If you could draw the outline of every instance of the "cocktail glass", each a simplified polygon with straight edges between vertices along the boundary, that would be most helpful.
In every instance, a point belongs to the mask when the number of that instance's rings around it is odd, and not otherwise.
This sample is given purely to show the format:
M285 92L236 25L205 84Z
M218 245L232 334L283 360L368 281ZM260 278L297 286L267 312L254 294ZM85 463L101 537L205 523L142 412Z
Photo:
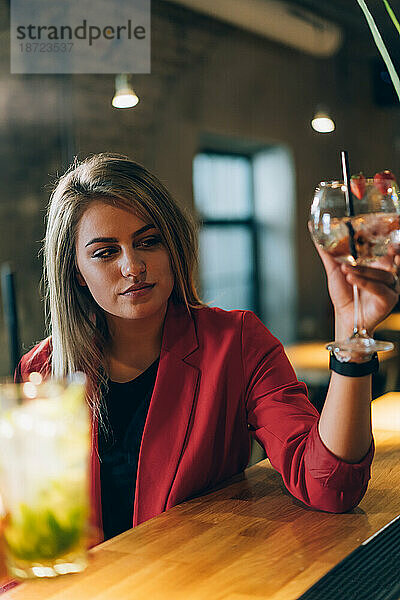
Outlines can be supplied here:
M21 579L43 577L52 577L63 574L82 571L87 565L86 550L89 508L88 475L90 440L90 419L85 397L86 377L79 372L66 380L42 380L40 374L32 373L29 381L21 384L0 383L0 491L5 511L5 521L4 534L7 566L10 574Z
M342 181L321 182L316 188L310 212L309 229L315 242L338 261L353 265L366 265L379 268L391 269L396 274L391 254L395 251L400 239L400 202L398 186L394 180L378 184L372 179L366 179L362 187L358 189L358 197L354 195L354 216L348 216L345 193L347 189ZM389 351L395 347L391 342L375 340L364 327L362 306L358 289L355 284L353 288L354 300L354 325L353 334L348 339L331 341L326 348L336 353L339 352L349 360L356 355L366 356L378 351Z

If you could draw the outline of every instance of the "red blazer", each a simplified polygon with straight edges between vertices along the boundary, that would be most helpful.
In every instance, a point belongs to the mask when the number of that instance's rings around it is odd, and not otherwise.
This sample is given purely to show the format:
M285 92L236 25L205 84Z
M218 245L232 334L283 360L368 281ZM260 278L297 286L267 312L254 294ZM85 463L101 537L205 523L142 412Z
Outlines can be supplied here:
M190 316L183 305L174 305L170 300L165 319L158 372L143 434L139 457L135 496L133 526L143 522L244 470L249 460L251 436L255 437L263 446L271 463L281 474L288 490L305 504L314 508L334 512L342 512L356 506L366 491L374 449L373 444L361 463L349 464L333 455L322 443L317 428L319 414L309 401L305 384L298 381L280 343L251 311L228 310L206 307L192 310ZM51 343L49 337L22 358L16 376L25 380L30 371L39 370L48 374ZM101 527L100 471L97 450L97 424L95 424L92 453L92 499L95 522Z

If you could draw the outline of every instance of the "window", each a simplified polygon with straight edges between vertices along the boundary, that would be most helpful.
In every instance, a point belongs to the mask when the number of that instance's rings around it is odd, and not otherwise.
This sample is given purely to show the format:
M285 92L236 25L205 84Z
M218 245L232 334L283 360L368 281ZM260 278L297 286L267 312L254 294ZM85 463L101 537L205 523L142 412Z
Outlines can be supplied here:
M195 205L201 221L200 240L200 274L201 290L204 301L227 310L242 309L254 311L285 344L293 340L295 332L295 280L293 246L293 219L294 177L290 154L283 147L272 147L252 153L233 154L210 151L201 152L195 157L193 167L193 180Z
M196 156L194 163L194 179L195 203L202 220L202 227L200 233L200 269L202 293L204 300L227 310L235 308L258 310L257 299L258 290L255 274L255 256L254 221L252 169L250 160L246 156L224 155L209 153L202 153Z

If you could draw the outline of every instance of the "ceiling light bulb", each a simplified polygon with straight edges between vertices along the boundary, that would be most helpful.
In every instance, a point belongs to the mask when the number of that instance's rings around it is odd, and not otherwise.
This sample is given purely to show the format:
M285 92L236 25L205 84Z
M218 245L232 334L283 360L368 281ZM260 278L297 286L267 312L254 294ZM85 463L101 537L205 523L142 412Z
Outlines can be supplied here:
M116 108L130 108L138 105L139 99L132 87L129 80L129 76L125 74L121 74L116 76L115 81L115 94L112 100L112 105Z
M333 120L330 116L327 110L317 109L317 110L311 122L311 125L314 130L320 133L329 133L335 130L335 124Z

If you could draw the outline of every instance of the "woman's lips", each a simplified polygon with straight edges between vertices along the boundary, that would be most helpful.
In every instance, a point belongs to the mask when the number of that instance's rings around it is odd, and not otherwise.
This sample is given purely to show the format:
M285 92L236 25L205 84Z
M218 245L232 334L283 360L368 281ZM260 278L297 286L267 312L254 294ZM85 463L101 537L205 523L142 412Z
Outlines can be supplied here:
M154 288L155 284L152 284L152 285L144 287L140 289L136 290L128 291L121 295L126 296L134 298L143 296L147 294Z

